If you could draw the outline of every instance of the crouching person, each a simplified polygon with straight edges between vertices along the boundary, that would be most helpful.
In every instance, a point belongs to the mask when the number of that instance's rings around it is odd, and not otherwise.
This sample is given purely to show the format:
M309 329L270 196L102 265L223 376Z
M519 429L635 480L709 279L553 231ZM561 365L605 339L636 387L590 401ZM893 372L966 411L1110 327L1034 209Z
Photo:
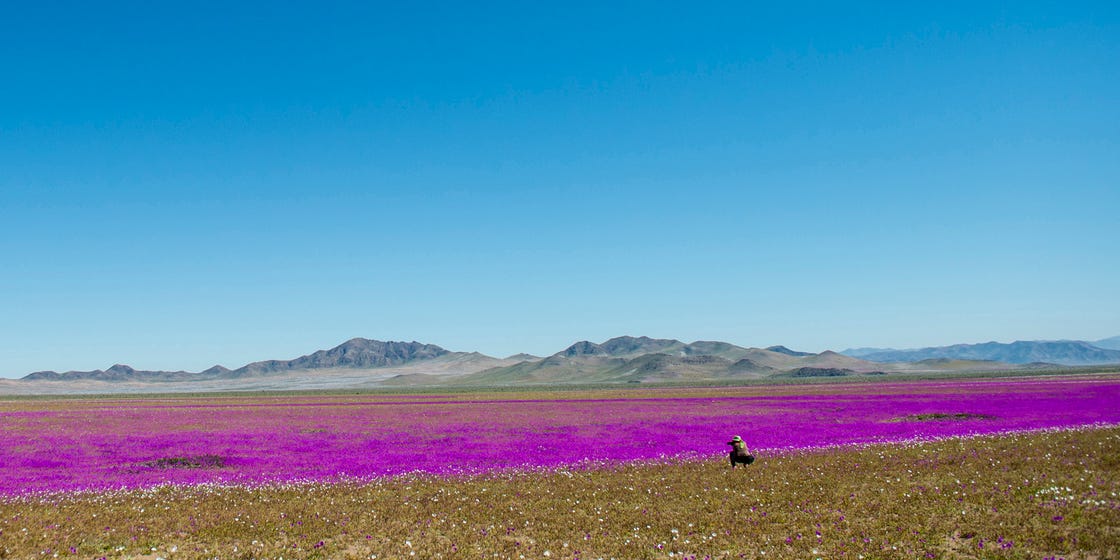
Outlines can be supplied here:
M740 464L749 465L754 462L754 456L750 454L749 450L747 446L740 436L736 435L728 443L732 448L729 456L731 468L735 468L736 464Z

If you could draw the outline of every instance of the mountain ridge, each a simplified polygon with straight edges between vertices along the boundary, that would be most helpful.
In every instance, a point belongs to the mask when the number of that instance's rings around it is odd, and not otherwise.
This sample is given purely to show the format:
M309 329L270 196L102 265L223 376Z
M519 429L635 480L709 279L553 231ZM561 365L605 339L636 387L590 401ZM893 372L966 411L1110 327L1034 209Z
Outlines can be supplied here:
M978 344L962 344L906 350L863 348L844 350L842 354L873 362L888 363L904 362L909 363L932 359L969 360L993 361L1014 364L1026 364L1041 362L1070 366L1083 365L1099 365L1120 363L1120 351L1102 348L1085 341L1017 341L1010 343L1001 343L992 341Z
M1093 345L1103 349L1116 350L1120 350L1120 336L1116 336L1108 338L1102 339L1092 342Z
M437 385L487 385L565 383L637 383L655 381L694 381L762 378L781 375L806 377L895 373L973 371L1120 363L1120 351L1097 347L1085 341L1018 341L1008 344L992 342L906 350L864 348L833 352L802 352L779 345L753 349L719 341L683 341L642 336L618 336L599 343L582 340L546 357L518 353L502 359L475 352L453 352L433 344L353 338L332 348L317 351L289 360L261 360L231 370L219 364L199 372L137 370L120 362L104 370L56 372L39 370L14 381L99 382L118 384L128 382L188 385L192 382L218 384L231 381L259 387L268 378L283 386L285 376L316 386L347 383L371 387L398 377L398 383Z
M494 368L462 376L454 380L455 385L551 384L556 383L636 383L662 381L702 381L763 378L786 370L804 367L846 368L856 375L882 370L881 365L827 351L817 354L792 350L784 347L746 348L724 342L698 341L686 344L678 340L623 336L600 343L580 341L554 354L536 362L522 362L508 366Z
M199 372L149 370L138 370L123 364L116 364L105 370L56 372L52 371L40 371L29 374L20 379L29 381L40 380L62 381L69 380L142 380L159 381L205 379L220 377L241 377L265 375L292 371L334 368L371 369L403 365L416 361L436 358L453 353L435 345L412 342L379 341L361 338L353 338L330 349L317 351L291 360L264 360L250 363L233 370L217 365Z
M435 345L416 342L386 342L362 338L354 338L328 350L321 350L289 361L267 360L251 363L232 371L233 375L249 375L271 373L282 371L331 368L362 368L369 369L401 365L417 360L430 359L449 354L449 351Z

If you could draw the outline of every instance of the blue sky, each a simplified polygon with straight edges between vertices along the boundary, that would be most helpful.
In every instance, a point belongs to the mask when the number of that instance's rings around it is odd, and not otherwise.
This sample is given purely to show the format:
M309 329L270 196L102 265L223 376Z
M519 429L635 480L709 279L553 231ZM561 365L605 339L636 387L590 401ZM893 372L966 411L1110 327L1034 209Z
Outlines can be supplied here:
M484 6L323 3L114 3L111 7L49 2L5 5L0 20L0 376L17 377L36 370L89 370L124 362L140 369L191 370L297 356L356 337L420 341L501 356L521 351L548 355L574 342L629 334L819 351L857 346L911 347L994 340L1097 339L1120 334L1120 77L1120 14L1113 3L820 4L741 2L699 3L491 3Z

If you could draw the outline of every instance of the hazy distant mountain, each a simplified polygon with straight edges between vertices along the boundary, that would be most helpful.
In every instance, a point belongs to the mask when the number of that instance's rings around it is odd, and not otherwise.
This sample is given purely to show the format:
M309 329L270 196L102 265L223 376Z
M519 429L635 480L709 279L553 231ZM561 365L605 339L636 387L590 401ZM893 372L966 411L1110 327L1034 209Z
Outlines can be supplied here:
M519 353L507 357L506 360L511 361L536 361L542 359L541 357L526 353Z
M807 356L812 355L812 353L806 352L795 351L788 348L780 345L766 347L766 351L767 350L784 354L792 356Z
M896 349L892 348L861 347L859 348L848 348L838 353L852 357L861 358L870 355L879 353L896 351Z
M944 358L954 360L986 360L1014 364L1027 364L1037 362L1065 365L1094 365L1120 363L1120 351L1101 348L1083 341L1017 341L1009 344L993 342L978 344L964 344L908 350L889 350L864 354L859 356L862 359L875 362L916 362L924 360Z
M229 372L220 366L215 366L203 372L197 373L178 371L177 372L136 370L128 365L116 364L105 370L56 372L52 371L41 371L28 374L22 380L65 381L90 380L113 381L185 381L204 378L214 375L215 368Z
M1116 337L1107 338L1092 342L1093 345L1103 349L1120 350L1120 336L1114 336Z

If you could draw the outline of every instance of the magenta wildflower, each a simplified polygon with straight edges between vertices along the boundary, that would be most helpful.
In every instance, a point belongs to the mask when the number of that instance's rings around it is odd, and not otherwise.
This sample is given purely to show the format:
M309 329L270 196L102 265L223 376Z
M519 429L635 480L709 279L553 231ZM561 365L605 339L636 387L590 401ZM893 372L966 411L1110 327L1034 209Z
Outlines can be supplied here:
M881 383L732 389L719 396L691 396L687 389L619 391L616 398L588 398L582 393L559 399L508 399L452 395L388 396L294 396L274 398L137 400L124 407L111 401L84 401L36 410L0 408L0 495L70 490L149 487L161 484L252 483L392 476L417 471L443 475L470 474L498 469L561 468L674 458L709 458L724 454L727 434L741 433L758 452L839 445L897 442L1120 422L1120 380L1063 377L1020 379ZM547 452L541 452L540 442L547 441ZM753 431L745 426L767 426Z

